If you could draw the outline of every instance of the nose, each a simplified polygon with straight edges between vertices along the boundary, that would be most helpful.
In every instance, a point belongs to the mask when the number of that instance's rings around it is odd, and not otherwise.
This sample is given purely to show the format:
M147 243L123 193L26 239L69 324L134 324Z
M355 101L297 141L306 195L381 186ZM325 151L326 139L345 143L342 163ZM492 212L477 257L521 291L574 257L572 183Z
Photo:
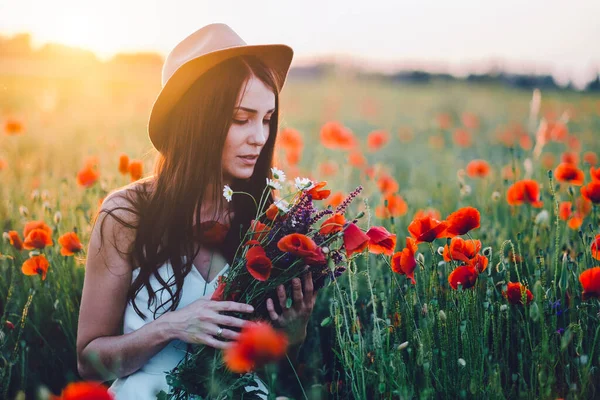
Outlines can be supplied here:
M250 132L249 139L250 144L258 146L264 146L268 138L269 132L269 125L260 123L252 127Z

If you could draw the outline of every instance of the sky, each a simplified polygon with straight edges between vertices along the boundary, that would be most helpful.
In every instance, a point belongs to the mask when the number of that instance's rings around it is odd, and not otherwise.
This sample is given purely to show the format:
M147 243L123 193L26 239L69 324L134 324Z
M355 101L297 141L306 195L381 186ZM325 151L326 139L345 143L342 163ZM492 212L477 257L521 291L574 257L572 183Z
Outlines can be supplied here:
M600 72L600 0L552 0L500 1L478 0L367 0L239 0L233 1L167 0L0 0L0 34L7 36L22 32L31 32L35 47L47 42L55 42L92 49L102 59L108 59L117 52L156 51L165 55L181 40L204 25L215 22L228 23L248 44L283 43L292 47L295 53L293 65L300 65L321 57L351 58L368 69L391 71L400 67L412 67L461 75L471 72L485 72L493 66L514 72L551 73L561 84L571 80L579 87Z

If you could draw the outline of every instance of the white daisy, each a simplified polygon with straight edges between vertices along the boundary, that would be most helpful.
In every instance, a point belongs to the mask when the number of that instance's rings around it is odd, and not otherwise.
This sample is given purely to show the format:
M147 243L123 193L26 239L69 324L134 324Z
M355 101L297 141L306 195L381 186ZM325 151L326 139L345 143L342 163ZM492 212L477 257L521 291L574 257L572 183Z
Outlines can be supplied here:
M297 189L302 190L307 190L313 187L313 182L308 178L302 178L296 177L295 180L295 185Z
M281 182L284 182L286 178L285 173L281 170L278 169L274 167L272 169L271 167L272 174L274 178L275 179Z
M270 178L266 178L266 180L267 186L268 186L274 189L279 190L283 187L282 186L278 181L269 179Z
M233 190L228 186L230 185L225 185L223 189L223 195L228 202L229 202L232 200Z
M286 201L282 199L278 200L277 199L274 203L278 208L280 210L286 213L289 211L289 203Z

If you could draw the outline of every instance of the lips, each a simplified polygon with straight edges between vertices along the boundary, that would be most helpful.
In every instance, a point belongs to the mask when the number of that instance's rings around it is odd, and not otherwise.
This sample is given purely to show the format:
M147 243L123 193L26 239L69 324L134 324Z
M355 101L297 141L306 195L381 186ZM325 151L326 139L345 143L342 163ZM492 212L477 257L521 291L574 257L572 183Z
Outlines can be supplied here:
M238 156L241 158L247 160L256 160L258 157L258 155L245 155L243 156Z

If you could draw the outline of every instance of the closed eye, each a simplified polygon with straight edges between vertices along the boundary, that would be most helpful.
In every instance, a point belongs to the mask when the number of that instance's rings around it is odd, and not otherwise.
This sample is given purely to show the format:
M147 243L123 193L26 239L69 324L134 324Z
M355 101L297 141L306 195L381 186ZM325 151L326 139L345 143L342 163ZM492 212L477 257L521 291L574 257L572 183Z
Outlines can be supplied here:
M234 123L238 125L243 125L247 123L249 121L247 120L241 120L233 119L233 123ZM263 120L264 125L265 124L269 124L271 120L269 119L265 120Z

